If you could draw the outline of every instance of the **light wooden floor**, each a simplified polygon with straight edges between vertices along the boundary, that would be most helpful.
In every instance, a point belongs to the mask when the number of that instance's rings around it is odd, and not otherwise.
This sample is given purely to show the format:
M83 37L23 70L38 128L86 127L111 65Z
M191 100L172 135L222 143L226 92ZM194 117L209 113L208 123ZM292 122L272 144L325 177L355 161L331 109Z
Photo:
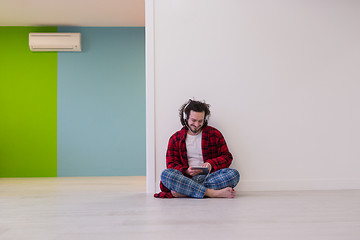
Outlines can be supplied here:
M234 199L156 199L145 193L145 177L92 177L88 178L0 178L0 240L11 240L34 239L39 240L102 239L212 239L223 240L227 239L260 240L274 239L279 240L334 240L360 240L360 190L336 191L259 192L242 192Z

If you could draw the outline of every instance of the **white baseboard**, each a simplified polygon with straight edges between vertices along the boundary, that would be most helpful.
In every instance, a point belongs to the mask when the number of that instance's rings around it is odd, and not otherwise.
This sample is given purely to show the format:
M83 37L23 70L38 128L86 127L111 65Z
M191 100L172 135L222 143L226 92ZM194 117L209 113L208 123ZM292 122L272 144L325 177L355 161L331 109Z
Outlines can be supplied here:
M360 179L308 179L286 180L249 180L245 179L241 180L235 190L242 191L287 191L310 190L339 190L360 189Z

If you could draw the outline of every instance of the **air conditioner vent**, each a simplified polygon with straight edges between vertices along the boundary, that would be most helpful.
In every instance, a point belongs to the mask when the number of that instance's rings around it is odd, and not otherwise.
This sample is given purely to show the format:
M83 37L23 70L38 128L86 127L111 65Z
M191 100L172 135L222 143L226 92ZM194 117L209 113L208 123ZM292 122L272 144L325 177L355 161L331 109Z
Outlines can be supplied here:
M81 33L29 33L29 45L31 51L68 51L81 52Z

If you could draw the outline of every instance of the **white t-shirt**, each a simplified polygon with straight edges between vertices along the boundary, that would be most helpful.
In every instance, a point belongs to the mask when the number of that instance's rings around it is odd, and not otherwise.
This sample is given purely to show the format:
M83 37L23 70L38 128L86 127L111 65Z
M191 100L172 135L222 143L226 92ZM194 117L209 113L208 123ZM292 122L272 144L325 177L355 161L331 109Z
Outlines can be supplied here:
M203 158L201 145L202 135L202 131L200 134L194 135L187 134L186 141L186 145L188 161L190 167L196 166L200 166L204 163Z

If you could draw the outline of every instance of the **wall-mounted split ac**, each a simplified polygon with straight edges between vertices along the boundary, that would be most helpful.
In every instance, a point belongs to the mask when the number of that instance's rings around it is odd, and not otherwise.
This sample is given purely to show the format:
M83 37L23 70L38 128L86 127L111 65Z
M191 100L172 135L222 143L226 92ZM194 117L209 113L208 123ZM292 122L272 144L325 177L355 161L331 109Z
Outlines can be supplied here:
M29 45L31 51L68 51L81 52L81 33L29 33Z

